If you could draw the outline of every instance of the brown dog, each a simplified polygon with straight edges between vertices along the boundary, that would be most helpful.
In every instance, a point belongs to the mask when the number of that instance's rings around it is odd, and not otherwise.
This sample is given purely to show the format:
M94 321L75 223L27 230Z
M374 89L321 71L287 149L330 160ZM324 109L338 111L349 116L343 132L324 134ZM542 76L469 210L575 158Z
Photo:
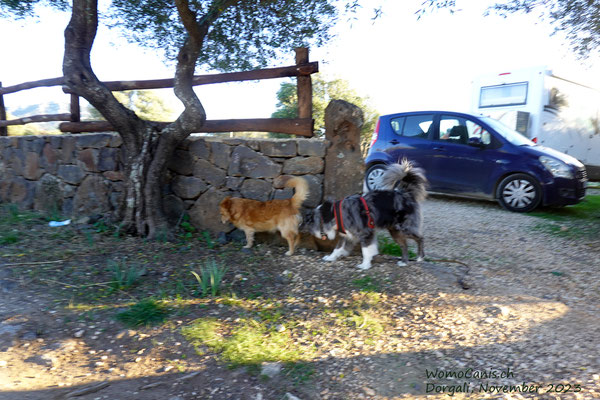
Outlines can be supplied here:
M270 232L279 231L288 242L289 250L285 255L292 255L298 240L298 227L301 219L300 212L300 207L308 195L308 186L305 178L295 177L288 180L285 186L295 188L295 193L291 199L273 200L263 202L249 199L226 197L220 204L220 211L223 223L230 222L239 229L244 231L247 241L245 248L252 248L255 232Z

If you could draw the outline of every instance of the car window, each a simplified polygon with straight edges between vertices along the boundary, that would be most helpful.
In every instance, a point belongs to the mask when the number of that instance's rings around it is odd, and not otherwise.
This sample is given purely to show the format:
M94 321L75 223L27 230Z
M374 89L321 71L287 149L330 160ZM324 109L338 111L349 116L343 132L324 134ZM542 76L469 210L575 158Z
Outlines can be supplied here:
M400 117L396 118L393 118L390 123L391 123L392 130L398 135L402 135L402 130L404 125L405 117Z
M492 140L490 133L480 125L473 121L461 117L447 116L442 116L440 120L439 135L438 140L445 141L452 143L467 145L470 138L476 137L481 139L482 143L486 145L490 144Z
M407 116L405 119L402 136L411 137L427 138L432 127L433 123L433 115L428 114L426 115L421 115Z

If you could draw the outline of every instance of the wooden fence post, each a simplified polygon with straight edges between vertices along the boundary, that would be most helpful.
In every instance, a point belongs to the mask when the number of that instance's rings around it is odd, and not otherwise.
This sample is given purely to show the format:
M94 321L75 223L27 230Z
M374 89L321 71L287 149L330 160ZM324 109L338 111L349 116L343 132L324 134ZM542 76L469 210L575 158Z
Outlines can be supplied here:
M298 108L298 118L302 119L305 118L312 119L312 83L310 75L297 77L297 86ZM309 48L295 48L296 56L296 64L298 67L309 62Z
M3 96L4 95L0 94L0 120L6 120L7 118L6 110L5 108ZM8 136L8 131L7 127L0 127L0 136ZM2 82L0 82L0 89L2 86Z
M75 94L71 94L70 113L71 114L70 119L71 122L80 122L81 119L80 110L79 96ZM72 132L75 133L82 133L80 132Z

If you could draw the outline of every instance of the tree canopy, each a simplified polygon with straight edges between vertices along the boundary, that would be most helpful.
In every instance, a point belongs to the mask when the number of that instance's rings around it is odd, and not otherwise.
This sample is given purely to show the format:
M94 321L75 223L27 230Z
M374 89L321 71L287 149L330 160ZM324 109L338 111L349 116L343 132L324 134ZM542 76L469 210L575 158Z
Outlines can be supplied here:
M192 14L198 18L199 23L217 13L218 17L210 21L210 28L204 39L201 52L196 63L218 71L247 70L262 67L295 47L319 47L331 38L330 28L336 23L343 12L359 7L357 2L348 0L194 0L185 2ZM112 0L109 7L99 13L100 21L113 29L118 29L129 41L148 48L164 51L167 60L174 61L188 34L174 1L165 0ZM4 16L24 17L33 15L38 4L68 10L69 2L65 0L0 0L0 8L10 12Z

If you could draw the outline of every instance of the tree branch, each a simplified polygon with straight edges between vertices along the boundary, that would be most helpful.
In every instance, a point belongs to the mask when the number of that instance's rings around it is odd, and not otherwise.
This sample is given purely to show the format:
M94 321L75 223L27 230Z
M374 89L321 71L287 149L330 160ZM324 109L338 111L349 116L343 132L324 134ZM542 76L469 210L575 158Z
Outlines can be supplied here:
M172 131L176 136L175 140L182 140L190 133L200 128L206 120L206 113L199 99L193 89L193 78L197 60L200 54L204 40L212 23L228 8L241 0L215 0L203 17L198 20L195 13L190 8L188 0L174 0L182 22L188 34L187 38L179 52L177 59L177 66L174 81L174 92L184 105L185 109L178 119L165 130Z
M119 103L110 91L97 77L93 71L90 59L91 50L96 36L98 23L98 7L97 0L73 0L71 19L65 31L65 52L63 62L63 72L65 79L65 84L71 88L73 92L83 97L91 104L123 135L124 142L130 145L137 142L135 133L143 123L134 113Z

